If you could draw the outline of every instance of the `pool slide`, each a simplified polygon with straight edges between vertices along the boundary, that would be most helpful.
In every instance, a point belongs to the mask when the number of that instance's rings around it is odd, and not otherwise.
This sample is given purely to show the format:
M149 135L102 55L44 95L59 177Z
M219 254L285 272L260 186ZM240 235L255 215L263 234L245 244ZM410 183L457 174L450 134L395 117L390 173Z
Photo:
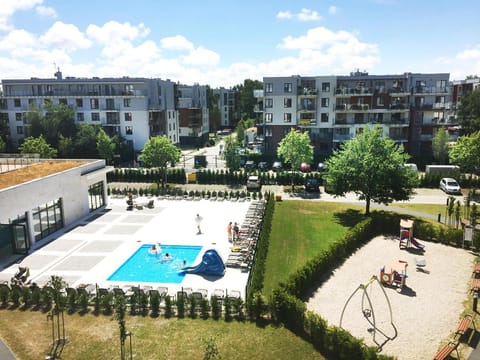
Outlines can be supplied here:
M420 243L414 238L411 239L411 244L418 249L423 250L424 250L425 246L425 245Z
M202 260L199 264L195 266L182 268L180 272L188 274L211 275L219 276L223 276L225 272L225 266L222 259L218 253L215 249L208 249L203 255Z

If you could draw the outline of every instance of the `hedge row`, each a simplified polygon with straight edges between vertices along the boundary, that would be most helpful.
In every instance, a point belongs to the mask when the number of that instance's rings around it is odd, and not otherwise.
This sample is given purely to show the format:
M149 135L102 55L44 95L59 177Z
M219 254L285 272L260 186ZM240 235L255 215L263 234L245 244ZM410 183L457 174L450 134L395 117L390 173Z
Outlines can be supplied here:
M162 169L154 168L151 169L147 168L115 168L114 171L107 173L107 182L133 182L156 183L162 183L165 177ZM167 169L167 181L173 183L182 184L186 184L186 174L184 169Z

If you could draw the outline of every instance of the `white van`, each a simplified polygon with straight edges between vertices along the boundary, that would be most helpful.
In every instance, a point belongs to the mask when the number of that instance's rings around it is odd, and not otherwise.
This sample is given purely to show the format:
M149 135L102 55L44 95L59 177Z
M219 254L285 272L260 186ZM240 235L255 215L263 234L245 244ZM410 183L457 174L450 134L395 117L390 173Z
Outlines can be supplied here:
M427 165L425 171L426 174L447 174L458 173L461 171L460 170L459 166L455 165Z
M404 166L410 168L412 171L417 172L418 172L418 168L416 164L412 163L405 163Z

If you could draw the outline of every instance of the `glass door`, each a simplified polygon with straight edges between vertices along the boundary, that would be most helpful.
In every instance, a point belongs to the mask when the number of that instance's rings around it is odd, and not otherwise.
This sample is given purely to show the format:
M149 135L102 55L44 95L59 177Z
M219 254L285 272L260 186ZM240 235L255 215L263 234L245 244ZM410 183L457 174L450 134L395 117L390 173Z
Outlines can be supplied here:
M27 254L30 247L30 245L27 234L25 224L12 224L12 231L13 235L12 242L13 253L18 254Z

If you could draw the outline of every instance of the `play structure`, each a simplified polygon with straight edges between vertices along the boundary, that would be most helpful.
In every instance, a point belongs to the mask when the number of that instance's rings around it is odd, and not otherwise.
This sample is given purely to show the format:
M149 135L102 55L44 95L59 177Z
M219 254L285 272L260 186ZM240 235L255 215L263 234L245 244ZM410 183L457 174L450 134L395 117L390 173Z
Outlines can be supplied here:
M343 319L346 309L350 302L358 292L362 292L361 305L361 313L369 325L367 331L373 335L372 341L377 345L377 351L381 351L383 346L388 342L396 338L398 333L394 323L391 305L388 297L382 285L378 279L374 274L367 283L359 285L353 292L347 300L341 314L339 327L342 327ZM389 313L388 318L389 324L392 326L390 330L380 328L377 323L377 320L371 296L369 293L376 284L378 288L380 288L387 305ZM383 336L383 341L378 338Z
M400 240L399 245L400 249L413 249L419 251L425 251L425 245L417 241L413 236L413 231L414 221L407 219L400 219Z
M217 276L223 276L225 272L225 266L223 260L215 249L209 249L203 254L202 261L198 265L189 267L182 268L180 272L188 274L210 275Z
M392 262L388 268L382 267L380 271L380 279L382 284L398 288L397 291L401 292L403 287L406 285L407 274L407 270L408 262L403 260L397 260Z

